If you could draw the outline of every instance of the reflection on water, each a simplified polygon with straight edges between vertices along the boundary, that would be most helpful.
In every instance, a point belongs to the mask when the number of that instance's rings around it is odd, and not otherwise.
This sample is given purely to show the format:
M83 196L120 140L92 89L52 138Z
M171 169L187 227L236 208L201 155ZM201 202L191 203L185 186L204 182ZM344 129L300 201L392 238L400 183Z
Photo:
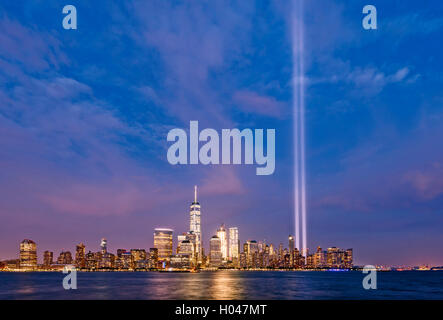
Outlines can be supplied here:
M227 271L225 272L217 272L212 274L212 282L210 286L210 296L207 298L218 300L223 300L244 299L244 278L234 276L238 273L232 272Z
M363 290L362 285L363 276L361 272L281 272L277 271L263 272L229 271L220 271L216 272L184 273L135 272L77 273L78 290L63 290L62 281L65 275L61 273L12 273L0 272L0 299L163 299L309 299L443 299L443 271L415 272L386 272L378 274L378 290Z

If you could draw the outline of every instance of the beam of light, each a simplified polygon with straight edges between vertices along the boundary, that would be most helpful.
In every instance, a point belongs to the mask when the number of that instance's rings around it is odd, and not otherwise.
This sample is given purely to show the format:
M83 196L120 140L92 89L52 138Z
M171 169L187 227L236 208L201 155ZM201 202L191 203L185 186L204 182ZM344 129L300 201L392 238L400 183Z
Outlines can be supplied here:
M294 196L295 226L296 246L305 257L307 253L306 209L306 178L305 155L305 99L304 95L305 85L303 56L304 52L304 37L303 14L303 0L293 0L292 5L292 44L293 66L293 86L294 138L294 186L295 192Z

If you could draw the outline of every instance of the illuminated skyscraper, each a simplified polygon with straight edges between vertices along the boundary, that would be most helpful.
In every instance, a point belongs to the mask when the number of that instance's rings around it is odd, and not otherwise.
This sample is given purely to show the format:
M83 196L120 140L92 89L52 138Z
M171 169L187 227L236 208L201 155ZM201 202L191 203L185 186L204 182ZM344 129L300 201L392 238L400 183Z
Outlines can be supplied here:
M169 261L171 256L172 256L173 238L173 230L171 229L160 228L156 228L154 232L154 247L158 249L158 260L161 261Z
M289 251L290 257L290 261L291 267L294 263L294 248L295 250L294 237L291 235L289 235L288 239Z
M86 266L85 249L85 245L82 243L80 243L80 244L76 246L75 265L79 268L85 268Z
M194 203L193 201L190 207L190 232L194 233L196 237L195 242L197 259L201 261L202 253L202 246L201 239L202 241L201 232L201 209L200 205L197 200L197 186L195 186L194 189Z
M217 236L220 240L220 244L221 248L220 248L222 256L222 259L226 260L228 256L228 248L227 235L226 230L224 225L223 223L217 231Z
M45 251L44 254L43 263L45 266L49 266L53 264L53 252L49 251Z
M240 249L240 245L238 229L237 227L232 227L230 228L229 229L229 257L231 260L240 258L239 257Z
M102 238L101 243L101 253L104 254L107 252L107 240L104 238Z
M327 261L328 267L330 267L334 268L339 267L340 258L339 257L339 253L340 249L335 247L331 247L327 249Z
M132 257L133 267L135 269L142 269L146 267L147 254L145 249L131 249L130 252Z
M294 239L292 235L289 235L288 239L289 249L291 253L292 253L295 247L294 243Z
M20 268L36 268L37 266L37 258L36 243L33 241L28 239L24 239L20 244Z
M57 260L57 264L72 264L72 255L70 251L62 251L59 256Z
M349 249L347 249L345 253L345 262L344 260L345 267L350 268L354 267L353 266L353 249L351 248Z
M209 265L212 267L218 267L220 266L222 261L221 244L220 239L216 236L214 235L210 240L210 250Z

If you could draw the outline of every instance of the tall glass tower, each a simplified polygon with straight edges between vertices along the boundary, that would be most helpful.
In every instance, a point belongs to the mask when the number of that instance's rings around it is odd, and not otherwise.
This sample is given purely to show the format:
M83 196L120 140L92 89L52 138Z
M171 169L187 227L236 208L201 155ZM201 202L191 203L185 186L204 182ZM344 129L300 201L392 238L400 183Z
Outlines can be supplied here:
M238 229L237 227L233 227L229 228L229 256L230 260L237 259L239 258L240 248L239 236Z
M194 233L196 237L195 242L196 240L196 251L197 261L200 261L202 257L201 224L201 209L200 205L197 200L197 186L195 186L194 189L194 200L191 205L190 208L190 231Z
M223 223L217 231L217 235L220 240L222 257L225 261L227 259L228 255L228 250L227 235L226 230L224 225Z

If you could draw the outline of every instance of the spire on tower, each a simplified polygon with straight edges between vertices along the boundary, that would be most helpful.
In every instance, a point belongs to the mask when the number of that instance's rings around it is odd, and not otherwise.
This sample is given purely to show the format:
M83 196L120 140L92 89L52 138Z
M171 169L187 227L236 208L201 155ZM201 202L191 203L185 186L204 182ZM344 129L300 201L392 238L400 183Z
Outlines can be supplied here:
M197 203L197 187L195 184L194 189L194 203Z

